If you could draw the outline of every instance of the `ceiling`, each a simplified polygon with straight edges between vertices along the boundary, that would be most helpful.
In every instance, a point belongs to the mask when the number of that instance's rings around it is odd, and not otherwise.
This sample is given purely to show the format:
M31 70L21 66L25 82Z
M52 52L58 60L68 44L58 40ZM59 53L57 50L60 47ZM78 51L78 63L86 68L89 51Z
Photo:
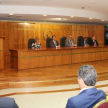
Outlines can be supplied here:
M107 3L108 5L108 0L0 0L0 20L23 21L43 22L57 22L72 23L89 24L99 24L108 25L108 8ZM13 13L15 15L9 15L9 13ZM47 14L47 16L42 16L45 14ZM94 18L90 20L89 18ZM70 16L74 16L75 17L70 17ZM103 20L105 21L102 21Z

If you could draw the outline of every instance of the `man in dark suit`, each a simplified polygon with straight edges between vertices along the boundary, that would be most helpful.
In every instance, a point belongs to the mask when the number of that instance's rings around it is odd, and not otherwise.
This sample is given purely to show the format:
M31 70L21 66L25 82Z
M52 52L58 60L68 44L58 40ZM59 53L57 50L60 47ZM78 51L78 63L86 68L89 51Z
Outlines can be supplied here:
M81 90L79 94L76 96L69 98L67 103L66 108L93 108L96 104L102 100L106 99L106 95L104 91L100 90L97 90L95 87L95 86L97 79L97 73L95 69L94 70L93 66L87 65L83 65L79 68L78 75L78 83Z
M14 99L12 98L4 97L0 97L0 108L19 108L17 104L16 104Z
M92 39L91 46L98 46L99 45L96 39L95 40L95 36L92 36Z
M88 42L87 41L87 37L86 38L85 36L83 41L82 39L81 46L89 46Z
M59 43L56 39L56 36L54 35L53 34L52 39L50 42L50 47L55 48L59 48L60 47Z

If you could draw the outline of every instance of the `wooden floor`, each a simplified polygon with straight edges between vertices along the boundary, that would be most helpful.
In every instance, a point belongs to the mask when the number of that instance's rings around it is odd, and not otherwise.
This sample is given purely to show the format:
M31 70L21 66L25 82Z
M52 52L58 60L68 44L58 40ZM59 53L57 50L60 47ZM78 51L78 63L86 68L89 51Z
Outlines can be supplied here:
M27 87L31 87L46 86L59 85L72 84L76 84L77 82L77 75L78 69L81 65L90 64L88 65L93 65L96 70L98 74L98 81L104 80L108 79L108 60L104 60L106 61L101 61L93 62L83 63L68 65L56 66L52 67L40 68L33 69L23 70L18 71L18 70L10 68L10 66L5 67L5 69L4 70L0 70L0 89L11 88Z

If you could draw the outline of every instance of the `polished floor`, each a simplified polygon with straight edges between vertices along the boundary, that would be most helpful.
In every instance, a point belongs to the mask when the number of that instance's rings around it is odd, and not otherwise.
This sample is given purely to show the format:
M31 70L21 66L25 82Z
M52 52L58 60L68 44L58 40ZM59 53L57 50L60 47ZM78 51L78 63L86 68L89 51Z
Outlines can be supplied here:
M31 69L23 70L19 70L19 71L15 69L8 67L7 66L4 70L0 70L0 89L13 88L20 88L25 87L23 88L35 87L52 86L62 85L73 84L77 84L77 76L78 70L81 65L90 64L88 65L93 65L96 70L98 74L98 81L107 80L108 80L108 60L103 60L105 61L101 61L91 62L83 63L68 65L57 66L41 68Z
M14 92L18 93L16 92L35 92L34 94L22 94L22 95L20 94L8 96L9 97L14 98L19 107L20 108L65 108L68 98L69 98L76 95L80 92L78 84L73 84L69 85L55 86L40 87L24 88L18 88L10 89L0 90L0 95L9 94ZM108 84L108 79L103 81L98 81L96 85L97 88L105 91L108 90L108 85L107 86L103 86L107 84ZM58 90L62 90L60 91L64 90L64 92L54 92ZM38 92L39 92L40 91L43 93L35 93ZM70 89L72 91L67 91ZM78 89L79 90L74 90L74 89ZM46 91L47 91L47 93L43 92ZM50 92L51 91L53 92Z
M9 97L14 98L19 107L20 108L65 108L68 98L69 98L76 95L80 92L80 89L77 82L77 75L78 69L81 65L90 64L88 65L93 65L96 70L98 74L98 81L96 85L97 88L105 91L108 90L108 60L104 60L106 61L101 61L93 62L83 63L68 65L58 66L42 68L31 69L25 70L21 70L19 71L15 69L10 68L9 66L4 69L5 70L0 70L0 97Z

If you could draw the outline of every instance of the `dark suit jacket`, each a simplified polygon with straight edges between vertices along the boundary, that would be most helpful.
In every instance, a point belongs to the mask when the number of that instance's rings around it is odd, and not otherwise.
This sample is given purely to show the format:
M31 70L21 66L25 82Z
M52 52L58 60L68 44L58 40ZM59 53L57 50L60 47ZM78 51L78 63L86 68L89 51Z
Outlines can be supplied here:
M106 99L106 95L104 91L100 90L98 90L94 87L92 88L90 88L83 91L76 96L69 98L67 103L66 108L93 108L96 104L102 100Z
M81 46L84 46L84 41L82 41L81 44ZM89 45L87 41L85 42Z
M91 46L94 46L94 43L92 39ZM97 41L98 40L95 40L97 47L99 45Z
M0 108L20 108L18 106L15 102L13 98L4 97L0 97Z
M50 42L50 47L54 48L55 47L56 47L52 39ZM55 40L58 47L59 43L57 40L56 40Z

